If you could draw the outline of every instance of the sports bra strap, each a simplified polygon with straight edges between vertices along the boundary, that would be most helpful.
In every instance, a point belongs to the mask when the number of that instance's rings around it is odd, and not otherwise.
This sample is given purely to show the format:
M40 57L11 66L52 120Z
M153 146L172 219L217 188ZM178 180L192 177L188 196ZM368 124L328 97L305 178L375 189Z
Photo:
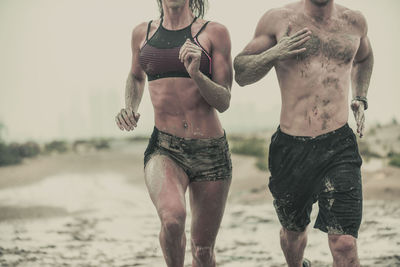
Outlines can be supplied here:
M208 21L205 23L204 24L197 33L194 37L195 38L197 38L199 35L206 27L210 21Z
M153 20L149 21L147 31L146 37L146 41L148 41L149 34L152 21Z
M190 25L191 27L196 20L197 20L197 19L196 15Z

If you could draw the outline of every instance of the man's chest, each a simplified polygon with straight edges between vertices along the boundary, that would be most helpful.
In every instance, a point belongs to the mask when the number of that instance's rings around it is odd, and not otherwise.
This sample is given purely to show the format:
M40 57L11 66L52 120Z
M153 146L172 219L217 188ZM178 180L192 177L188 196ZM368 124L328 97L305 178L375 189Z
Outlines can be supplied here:
M295 58L299 61L303 61L316 59L331 62L340 65L346 65L352 62L359 46L360 38L344 23L338 20L325 25L316 25L309 20L290 20L290 31L289 36L304 28L308 28L312 33L311 38L305 43L297 48L298 49L305 47L306 51ZM278 40L283 37L286 29L282 28L278 35Z

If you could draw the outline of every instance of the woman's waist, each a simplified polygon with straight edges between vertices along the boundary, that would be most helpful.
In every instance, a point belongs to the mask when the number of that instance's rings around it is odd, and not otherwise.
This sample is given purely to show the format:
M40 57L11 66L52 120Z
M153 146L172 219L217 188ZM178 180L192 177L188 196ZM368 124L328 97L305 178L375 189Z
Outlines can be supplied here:
M218 138L224 135L224 131L218 118L215 112L208 114L195 113L185 114L157 114L155 111L155 127L161 131L181 138L202 139Z

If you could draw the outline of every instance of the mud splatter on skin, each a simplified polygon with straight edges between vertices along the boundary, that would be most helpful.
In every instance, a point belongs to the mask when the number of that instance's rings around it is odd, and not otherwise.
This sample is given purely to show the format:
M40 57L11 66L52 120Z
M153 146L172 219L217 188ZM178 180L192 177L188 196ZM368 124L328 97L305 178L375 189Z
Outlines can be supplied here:
M331 101L327 99L323 99L325 100L322 100L323 106L327 106L330 102Z
M328 41L323 43L322 50L323 55L324 55L329 59L335 59L340 61L346 64L350 63L353 57L354 52L352 48L348 46L344 46L343 43L342 43L335 39L329 39Z
M315 35L311 35L311 37L305 44L301 46L301 48L305 46L306 50L304 53L297 55L297 59L298 61L302 61L310 57L311 56L315 56L319 54L321 46L321 41L319 37Z
M339 85L339 79L335 77L330 76L330 77L325 78L322 82L322 83L325 88L333 86L335 89L339 89L340 88Z
M309 125L311 125L312 118L311 117L315 118L318 120L322 120L322 130L323 130L327 129L327 125L329 120L331 119L331 115L321 107L324 107L328 105L331 101L332 100L326 99L320 99L320 95L316 95L315 98L314 103L313 105L310 113L305 112L305 119L308 120ZM334 80L335 79L330 79L327 83L331 83L331 82L335 83L338 79Z
M317 106L314 106L312 109L313 115L316 116L318 115L318 110Z
M309 126L311 126L311 115L310 117L307 110L305 110L304 117L305 121L308 121Z
M358 24L358 20L354 17L349 16L349 13L345 12L339 17L342 19L346 21L349 25L356 26Z
M307 50L303 53L298 55L296 58L299 61L303 61L308 58L312 56L316 56L320 54L320 53L328 59L336 60L343 64L348 64L352 61L354 53L354 48L350 45L352 40L348 37L344 36L341 36L340 39L341 40L345 39L345 43L333 38L330 38L326 41L321 40L321 38L313 34L309 40L303 45L301 47ZM324 63L322 63L322 67L324 67Z
M331 117L329 113L325 112L321 115L321 118L323 121L321 129L323 130L327 129L327 124Z
M310 94L306 94L299 96L297 99L297 101L302 101L300 100L306 99L310 97Z

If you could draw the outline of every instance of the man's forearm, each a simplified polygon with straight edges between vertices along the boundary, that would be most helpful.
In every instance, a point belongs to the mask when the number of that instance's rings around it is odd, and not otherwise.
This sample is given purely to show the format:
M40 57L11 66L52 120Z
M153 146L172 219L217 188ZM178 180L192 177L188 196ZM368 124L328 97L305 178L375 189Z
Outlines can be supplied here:
M363 61L355 63L352 70L352 88L353 98L357 96L362 97L366 97L367 95L370 82L370 80L373 68L374 60L373 53L371 52Z
M136 78L133 74L129 73L127 81L126 83L125 96L125 106L126 108L130 108L136 113L139 107L139 105L141 101L144 89L144 85L145 83L144 79L140 79Z
M200 93L209 105L217 109L221 113L228 109L230 102L231 94L228 88L225 87L216 83L206 76L200 72L199 72L192 76L192 78L196 83L199 89Z
M235 58L234 62L235 74L235 80L240 86L244 86L258 81L264 77L271 69L274 65L278 57L277 53L276 53L274 48L271 48L257 55L239 55Z

